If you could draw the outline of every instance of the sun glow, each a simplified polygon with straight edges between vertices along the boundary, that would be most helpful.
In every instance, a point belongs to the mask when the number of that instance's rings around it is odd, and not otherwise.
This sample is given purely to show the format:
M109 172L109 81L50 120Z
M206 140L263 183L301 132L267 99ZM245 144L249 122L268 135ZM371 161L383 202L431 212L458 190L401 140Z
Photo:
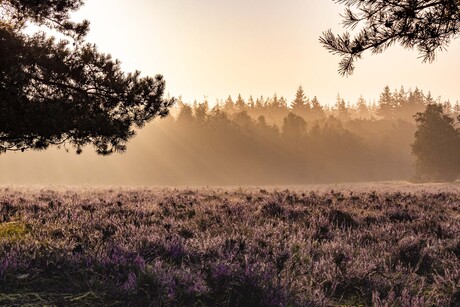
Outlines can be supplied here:
M332 1L309 1L299 0L277 1L254 0L218 1L211 0L157 1L140 0L134 1L120 0L109 4L104 1L88 0L80 10L74 13L75 20L88 19L91 23L88 41L97 45L99 50L121 60L123 71L139 70L145 75L163 74L167 84L166 92L171 96L180 97L187 103L209 101L210 108L230 95L235 99L239 93L247 101L250 95L255 99L263 95L265 99L276 94L290 103L298 86L302 85L309 100L316 96L323 105L334 105L338 93L347 102L355 103L362 94L369 103L375 102L385 85L398 90L402 85L407 90L417 88L429 90L454 104L460 96L460 90L454 77L460 66L460 47L458 41L453 42L446 53L441 53L433 64L421 64L414 51L393 47L381 55L366 55L357 65L354 75L348 78L340 77L337 72L339 58L329 54L317 41L321 33L329 28L338 33L343 31L339 16L343 8ZM227 176L211 168L213 161L206 161L193 149L187 137L171 133L160 125L148 124L128 145L127 154L108 157L97 157L89 147L80 157L71 152L67 154L64 149L16 154L9 153L0 157L0 183L79 183L139 184L183 182L191 172L183 161L171 158L174 154L163 150L167 147L179 149L187 159L194 160L199 168L222 180ZM37 31L36 27L26 31Z

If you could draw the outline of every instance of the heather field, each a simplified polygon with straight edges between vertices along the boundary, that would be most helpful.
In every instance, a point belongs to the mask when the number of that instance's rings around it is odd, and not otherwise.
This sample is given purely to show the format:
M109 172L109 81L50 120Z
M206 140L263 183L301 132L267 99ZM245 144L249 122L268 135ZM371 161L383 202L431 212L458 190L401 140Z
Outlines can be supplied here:
M0 305L55 306L370 306L460 306L460 187L454 184L416 185L405 183L389 183L277 188L142 188L0 187Z

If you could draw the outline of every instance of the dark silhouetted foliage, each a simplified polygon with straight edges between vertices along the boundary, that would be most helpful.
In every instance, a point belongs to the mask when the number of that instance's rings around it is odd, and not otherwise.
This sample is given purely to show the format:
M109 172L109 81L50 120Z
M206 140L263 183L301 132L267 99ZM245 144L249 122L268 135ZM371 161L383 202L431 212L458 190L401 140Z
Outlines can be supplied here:
M416 163L417 179L423 181L451 181L455 180L460 172L460 134L453 128L453 119L449 116L443 113L443 109L442 105L436 104L429 104L424 112L416 114L415 118L417 125L417 130L415 133L415 141L412 145L412 152L417 158Z
M347 31L342 35L336 35L330 30L324 32L319 41L332 53L343 56L339 66L339 74L344 75L349 75L353 73L355 60L360 58L365 51L370 49L372 53L379 53L394 44L398 43L406 48L417 48L424 62L430 62L434 60L437 51L445 49L452 39L456 38L460 32L460 4L458 0L402 0L398 1L380 0L333 0L338 3L346 6L343 23L346 28L355 29L358 25L362 26L357 34L352 38Z
M70 13L81 7L84 1L72 0L39 1L21 0L10 0L0 2L0 129L0 152L33 149L45 149L50 145L70 144L80 152L82 147L88 144L93 145L99 154L109 154L113 152L123 152L126 148L126 143L134 134L133 127L141 127L148 121L157 116L165 116L174 99L163 99L165 83L161 75L140 78L140 72L125 74L120 68L120 63L111 59L110 55L99 53L96 46L83 42L89 27L89 21L77 23L70 20ZM27 22L49 28L62 34L67 40L57 40L42 33L27 35L22 31Z

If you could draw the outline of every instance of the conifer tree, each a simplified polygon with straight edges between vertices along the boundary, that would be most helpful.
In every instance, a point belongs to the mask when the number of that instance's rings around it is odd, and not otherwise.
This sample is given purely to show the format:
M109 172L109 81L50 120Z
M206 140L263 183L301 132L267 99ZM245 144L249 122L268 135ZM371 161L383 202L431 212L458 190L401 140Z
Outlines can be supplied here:
M238 94L237 101L236 99L235 106L238 111L243 111L246 107L245 102L242 97L241 94Z
M260 96L260 97L256 99L256 101L255 108L260 111L264 106L264 100L263 96Z
M226 112L228 114L233 114L235 110L235 105L231 96L230 94L226 100L225 100L223 108L224 112Z
M268 104L271 108L275 110L279 109L280 105L280 103L279 99L277 95L277 93L275 93L272 98L273 99L270 99Z
M204 102L194 105L194 109L193 110L194 116L198 123L203 124L205 121L208 115L209 108L209 104L207 100L204 100Z
M251 94L250 97L249 97L247 105L248 105L249 109L251 109L251 110L255 108L255 103L253 98Z
M453 107L453 113L455 117L460 116L460 102L458 101L456 101L455 105Z
M416 113L424 111L425 107L425 96L422 91L417 88L414 89L416 90L409 92L409 94L407 100L406 107L404 111L405 120L406 119L412 121Z
M443 113L443 108L441 104L429 104L424 111L416 114L415 119L417 126L417 130L415 134L415 141L412 145L412 152L416 157L416 163L417 179L423 181L451 181L455 180L460 172L460 157L458 154L460 151L460 133L454 129L454 119Z
M99 154L105 155L115 152L125 152L127 141L135 135L134 128L141 127L157 116L167 116L169 107L174 103L174 99L164 99L165 82L161 74L154 77L140 77L140 72L128 73L122 72L119 60L113 60L110 55L100 53L95 46L84 41L89 29L89 21L77 23L70 20L70 14L84 5L82 0L64 0L42 1L18 0L1 0L0 8L0 153L8 151L23 151L29 149L42 150L52 145L71 144L80 154L82 146L93 145ZM23 29L30 24L44 27L65 37L66 40L58 41L43 32L28 35Z
M291 112L289 112L289 114L284 118L283 122L282 131L283 135L289 138L295 139L299 140L300 139L305 135L307 126L305 121L302 117L298 116Z
M296 114L305 117L306 115L310 110L310 104L306 97L303 89L302 86L299 86L296 93L295 98L292 102L291 105L291 110Z
M342 121L345 121L349 119L349 116L347 107L345 102L344 99L341 98L340 95L337 95L337 98L335 106L335 110L337 114L337 118Z
M284 96L281 96L279 100L279 108L282 109L287 110L288 108L286 97L285 99Z
M397 108L396 103L394 99L392 94L391 94L389 86L385 86L384 91L380 94L380 98L378 104L378 115L384 118L385 119L391 120L395 119L396 112Z
M316 96L315 95L311 102L311 110L312 118L313 120L317 120L325 118L326 115L324 110L322 106L319 102Z
M370 110L365 99L364 99L362 95L361 95L358 100L356 105L356 109L358 117L361 118L369 118L370 116Z

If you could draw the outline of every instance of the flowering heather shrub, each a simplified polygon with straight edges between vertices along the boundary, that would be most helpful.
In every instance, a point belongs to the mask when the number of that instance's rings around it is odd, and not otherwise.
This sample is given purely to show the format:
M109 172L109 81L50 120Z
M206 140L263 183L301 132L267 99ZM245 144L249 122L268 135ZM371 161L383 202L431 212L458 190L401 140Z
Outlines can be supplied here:
M254 189L170 189L114 188L110 189L46 188L0 188L0 305L43 304L74 306L88 305L133 306L331 306L338 305L391 306L460 306L460 193L455 186L431 186L423 185L397 190L395 186L379 190L357 186L352 190L341 186L297 188L290 190Z

